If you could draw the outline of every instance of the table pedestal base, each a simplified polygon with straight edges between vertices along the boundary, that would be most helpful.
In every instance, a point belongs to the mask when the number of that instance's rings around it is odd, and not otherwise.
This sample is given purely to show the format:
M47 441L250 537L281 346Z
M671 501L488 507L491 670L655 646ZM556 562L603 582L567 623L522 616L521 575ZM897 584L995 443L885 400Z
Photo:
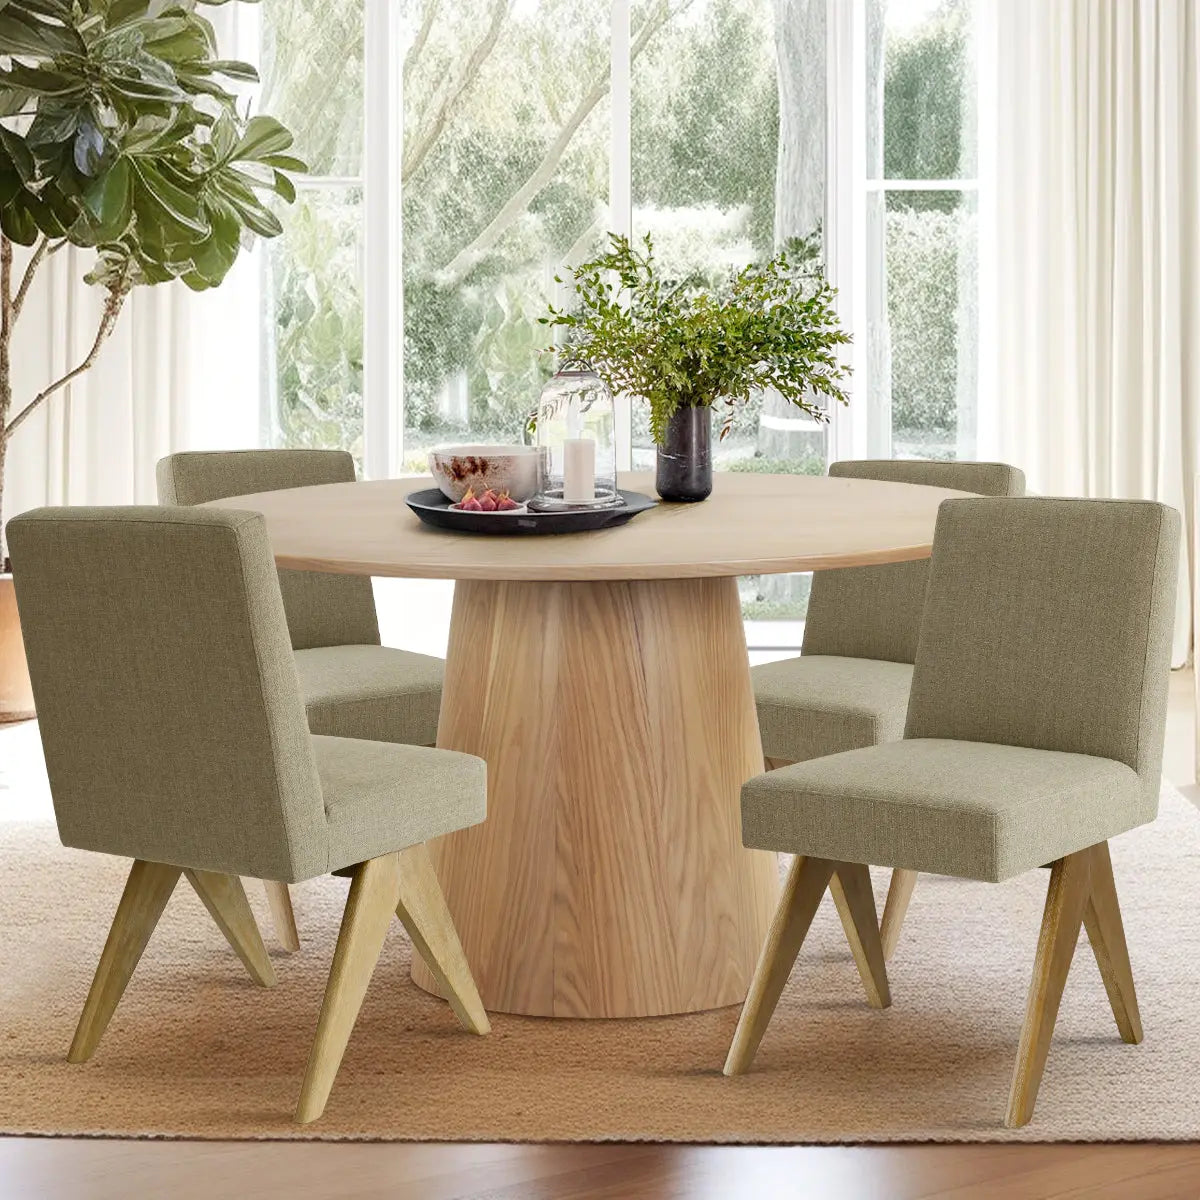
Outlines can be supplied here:
M488 815L485 823L430 843L433 862L486 1009L556 1017L633 1017L697 1011L742 1002L779 892L775 856L740 845L740 784L764 768L734 578L623 582L459 582L456 586L438 746L477 754L488 761ZM434 992L434 979L416 959L412 979Z

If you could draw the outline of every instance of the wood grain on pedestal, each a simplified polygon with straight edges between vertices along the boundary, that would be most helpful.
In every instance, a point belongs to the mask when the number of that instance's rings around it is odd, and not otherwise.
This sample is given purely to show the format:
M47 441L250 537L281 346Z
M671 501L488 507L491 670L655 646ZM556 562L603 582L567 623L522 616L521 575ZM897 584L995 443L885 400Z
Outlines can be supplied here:
M774 856L740 846L740 784L761 770L762 759L735 583L731 578L613 583L464 582L456 591L438 745L482 755L489 764L489 819L431 845L435 866L486 1008L537 1015L589 1017L651 1015L731 1005L743 999L778 891ZM418 964L413 978L433 991L433 978Z
M12 575L0 574L0 722L26 720L35 716L32 688L24 648Z
M489 811L486 823L448 838L430 851L486 1007L522 1014L620 1016L681 1012L741 1002L768 925L777 885L773 858L740 846L740 785L763 767L734 577L904 561L929 555L938 505L961 492L884 481L723 473L703 504L660 504L622 527L563 537L471 537L425 527L404 505L405 496L432 483L423 477L299 488L214 501L215 506L263 512L277 563L284 567L367 575L455 579L457 585L438 745L478 754L489 764ZM650 474L622 475L621 487L646 492L654 486ZM419 965L413 978L433 991L434 979Z

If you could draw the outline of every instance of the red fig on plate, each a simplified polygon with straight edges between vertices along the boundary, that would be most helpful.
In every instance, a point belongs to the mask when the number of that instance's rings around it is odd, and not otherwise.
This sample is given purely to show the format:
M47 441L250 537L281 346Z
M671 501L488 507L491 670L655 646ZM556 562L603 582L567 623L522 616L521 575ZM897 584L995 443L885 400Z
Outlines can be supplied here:
M479 502L479 505L482 511L489 512L494 512L497 508L497 502L490 490L483 495Z

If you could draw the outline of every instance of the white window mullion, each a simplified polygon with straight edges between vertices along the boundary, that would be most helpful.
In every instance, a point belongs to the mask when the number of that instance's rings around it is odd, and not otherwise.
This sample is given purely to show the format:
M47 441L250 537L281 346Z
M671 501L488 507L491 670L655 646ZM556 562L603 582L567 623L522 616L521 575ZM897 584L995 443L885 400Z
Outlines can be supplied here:
M975 191L979 185L976 179L903 179L887 178L885 179L867 179L864 183L865 191L870 192L903 191Z
M609 196L609 230L632 238L632 188L631 37L630 0L612 0L610 45L611 109ZM629 470L632 464L632 424L631 401L628 396L619 396L616 402L616 460L619 468Z
M403 136L401 6L394 0L364 0L364 96L365 114L363 183L364 191L364 385L363 389L364 469L367 477L384 478L397 474L403 461L403 316L401 170Z
M866 180L865 111L866 71L864 11L861 3L827 0L826 209L824 247L829 280L839 290L835 303L840 323L855 338L845 352L853 371L850 406L832 406L828 452L831 460L865 457L867 451L869 423L866 371Z

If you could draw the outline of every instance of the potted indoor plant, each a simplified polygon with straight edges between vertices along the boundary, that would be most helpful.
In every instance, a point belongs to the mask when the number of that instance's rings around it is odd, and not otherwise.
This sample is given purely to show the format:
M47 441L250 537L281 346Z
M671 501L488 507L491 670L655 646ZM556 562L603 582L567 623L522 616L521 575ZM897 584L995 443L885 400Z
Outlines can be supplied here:
M198 291L219 285L233 264L245 235L276 236L283 229L263 197L270 192L290 202L296 193L288 172L303 171L305 164L287 154L293 135L271 116L241 114L227 81L257 79L252 66L219 58L213 28L198 8L225 0L8 0L0 5L0 720L29 715L32 707L2 535L4 463L10 443L24 422L47 400L92 366L109 336L133 287L177 280ZM81 360L31 397L13 397L11 369L14 336L31 284L48 259L66 245L95 251L87 281L103 289L106 297L93 341Z
M833 303L835 293L817 266L785 247L766 263L752 264L716 283L694 276L671 280L660 272L648 234L639 249L622 235L609 234L609 251L573 270L574 303L560 309L552 306L543 323L567 331L561 354L566 365L594 369L614 392L624 392L649 402L651 431L657 446L657 490L665 500L692 501L705 499L712 490L711 444L713 411L720 413L722 438L730 428L736 408L764 389L772 389L815 419L825 420L828 412L819 398L846 403L842 382L849 372L837 355L837 347L851 340L840 328Z

